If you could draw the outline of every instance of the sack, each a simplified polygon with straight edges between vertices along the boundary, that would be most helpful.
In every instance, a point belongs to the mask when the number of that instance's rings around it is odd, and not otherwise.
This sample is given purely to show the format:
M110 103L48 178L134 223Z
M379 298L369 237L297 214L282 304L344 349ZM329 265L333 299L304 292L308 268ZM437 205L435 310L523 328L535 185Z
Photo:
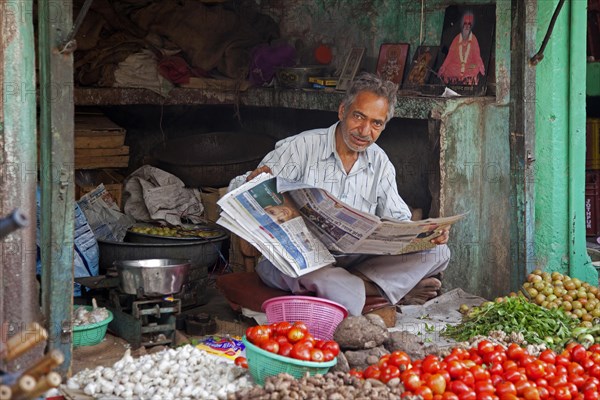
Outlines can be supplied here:
M74 277L98 276L99 272L99 249L97 241L91 228L84 214L75 201L74 224ZM42 271L40 248L40 191L38 187L36 195L37 211L37 219L36 242L37 246L36 269L36 274L41 275ZM78 283L74 283L74 296L77 297L81 296L81 285Z

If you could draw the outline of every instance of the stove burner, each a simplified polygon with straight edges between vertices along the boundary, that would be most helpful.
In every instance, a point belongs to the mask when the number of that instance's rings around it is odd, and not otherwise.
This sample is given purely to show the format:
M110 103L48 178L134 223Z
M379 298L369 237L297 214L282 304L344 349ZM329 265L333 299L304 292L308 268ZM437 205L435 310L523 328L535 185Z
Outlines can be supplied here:
M151 298L121 293L118 287L119 283L118 277L97 276L97 277L75 278L81 285L93 289L85 293L85 297L94 297L100 306L106 307L113 313L114 319L110 322L108 329L131 344L134 349L141 346L148 347L160 345L168 345L175 346L176 318L181 312L181 300L169 295Z

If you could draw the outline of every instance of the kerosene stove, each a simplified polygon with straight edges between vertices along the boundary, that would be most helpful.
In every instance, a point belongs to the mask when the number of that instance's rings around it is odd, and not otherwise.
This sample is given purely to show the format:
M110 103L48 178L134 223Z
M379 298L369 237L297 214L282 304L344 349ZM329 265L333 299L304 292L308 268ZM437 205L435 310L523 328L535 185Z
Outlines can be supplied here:
M119 274L114 275L114 271L109 271L106 275L93 277L75 278L77 282L90 290L82 291L84 297L94 297L99 305L105 307L113 313L113 319L110 323L108 329L117 335L126 340L135 348L142 346L149 347L160 345L174 345L177 315L181 313L181 300L175 296L180 291L190 265L181 260L159 259L145 260L125 261L116 266Z

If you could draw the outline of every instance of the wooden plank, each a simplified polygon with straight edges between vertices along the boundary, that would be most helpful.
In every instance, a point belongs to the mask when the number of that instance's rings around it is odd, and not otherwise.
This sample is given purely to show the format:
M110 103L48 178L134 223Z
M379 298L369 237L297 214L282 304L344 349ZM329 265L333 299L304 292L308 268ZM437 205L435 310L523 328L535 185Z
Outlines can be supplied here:
M82 131L107 131L126 132L123 128L116 124L105 116L96 114L76 114L74 122L76 127L74 129L76 134Z
M75 159L75 169L85 169L108 168L121 168L128 167L129 156L114 156L92 157L78 157L76 154Z
M124 144L125 138L125 134L120 132L114 132L107 131L103 132L88 132L75 134L75 149L84 148L90 149L91 148L121 148Z
M75 157L89 157L110 156L129 155L129 146L123 146L115 148L75 148Z

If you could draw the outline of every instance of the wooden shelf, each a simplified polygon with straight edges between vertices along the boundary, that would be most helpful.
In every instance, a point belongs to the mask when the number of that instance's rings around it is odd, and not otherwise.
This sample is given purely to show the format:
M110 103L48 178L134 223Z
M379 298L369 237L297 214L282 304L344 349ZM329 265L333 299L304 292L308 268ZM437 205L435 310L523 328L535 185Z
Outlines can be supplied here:
M83 106L136 105L229 105L238 104L242 106L291 108L308 110L337 111L344 92L325 92L317 90L303 90L260 88L252 88L242 92L225 91L209 89L174 88L167 97L163 97L148 89L134 88L91 88L77 87L74 91L74 100L76 105ZM433 109L444 109L452 103L461 103L479 101L488 102L496 100L492 97L465 97L448 99L437 97L399 96L394 117L417 119L429 119Z

